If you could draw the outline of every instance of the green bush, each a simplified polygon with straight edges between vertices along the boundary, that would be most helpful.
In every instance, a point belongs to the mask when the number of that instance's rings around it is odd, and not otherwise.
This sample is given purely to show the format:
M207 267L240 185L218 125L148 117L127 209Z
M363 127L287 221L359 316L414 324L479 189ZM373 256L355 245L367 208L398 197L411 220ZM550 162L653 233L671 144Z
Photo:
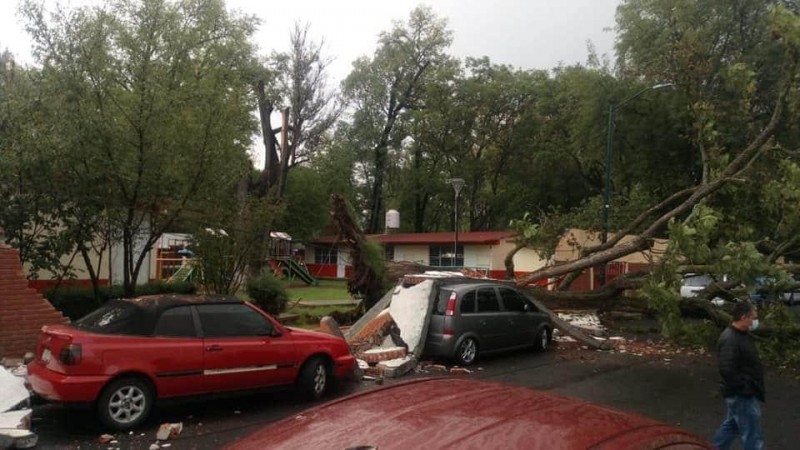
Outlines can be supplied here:
M288 295L282 282L271 274L266 274L256 278L248 280L247 285L247 293L255 304L265 311L272 315L277 316L285 310L288 302Z
M782 304L777 303L762 307L759 313L763 326L755 334L760 337L757 342L762 359L768 364L781 368L789 367L795 370L800 369L800 322L793 312Z
M93 288L62 288L45 292L44 296L54 307L72 320L78 319L93 311L111 299L124 297L123 287L119 285L101 286L96 296ZM190 283L175 283L156 282L136 286L136 295L140 296L172 293L179 294L196 294L196 287Z

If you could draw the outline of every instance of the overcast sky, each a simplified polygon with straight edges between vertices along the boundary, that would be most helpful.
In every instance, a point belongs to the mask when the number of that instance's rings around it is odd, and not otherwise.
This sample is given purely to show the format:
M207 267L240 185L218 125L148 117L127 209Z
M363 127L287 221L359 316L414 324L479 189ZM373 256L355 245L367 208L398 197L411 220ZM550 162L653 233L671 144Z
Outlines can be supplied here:
M335 58L330 67L329 86L334 87L349 74L353 61L360 56L373 54L379 33L390 29L394 21L406 22L410 12L419 4L429 5L441 17L445 17L455 37L449 53L457 58L488 56L492 62L505 64L524 69L551 69L561 64L568 65L587 62L587 42L591 41L600 55L613 56L615 10L620 0L306 0L227 0L228 7L258 16L262 22L255 39L262 55L288 50L289 34L295 23L309 24L312 40L325 39L325 55ZM9 49L21 63L32 63L30 40L16 14L18 0L0 0L0 49ZM103 0L61 0L64 5L98 4ZM255 143L252 153L257 167L263 167L262 152ZM52 6L58 0L43 0Z
M585 63L587 58L587 41L592 41L600 54L613 54L614 12L620 0L324 0L227 0L228 6L260 17L263 22L255 38L263 55L275 50L282 51L288 49L289 33L295 21L310 24L312 37L317 41L324 36L327 55L336 58L331 67L331 81L338 82L349 73L352 61L361 55L370 55L374 52L378 34L390 28L394 20L405 21L413 8L420 4L430 5L437 14L447 19L455 38L450 53L458 58L488 56L493 62L508 64L525 69L550 69L560 64ZM16 15L17 0L0 0L0 48L9 49L21 62L31 62L30 41ZM98 2L94 0L64 0L64 4L77 5ZM44 0L52 4L56 0Z

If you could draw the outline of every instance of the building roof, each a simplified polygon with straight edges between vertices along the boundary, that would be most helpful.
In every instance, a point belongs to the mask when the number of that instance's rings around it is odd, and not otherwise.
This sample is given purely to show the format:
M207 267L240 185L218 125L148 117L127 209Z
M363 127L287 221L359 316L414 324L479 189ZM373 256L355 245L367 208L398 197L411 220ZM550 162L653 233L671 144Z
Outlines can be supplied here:
M432 232L430 233L400 233L368 235L369 238L382 244L402 245L417 244L446 244L453 243L455 239L454 232ZM512 237L516 234L511 231L474 231L470 232L459 232L458 237L458 242L462 244L480 244L489 245L498 244L501 240ZM339 239L335 236L323 236L313 241L313 244L322 244L329 245L338 243Z

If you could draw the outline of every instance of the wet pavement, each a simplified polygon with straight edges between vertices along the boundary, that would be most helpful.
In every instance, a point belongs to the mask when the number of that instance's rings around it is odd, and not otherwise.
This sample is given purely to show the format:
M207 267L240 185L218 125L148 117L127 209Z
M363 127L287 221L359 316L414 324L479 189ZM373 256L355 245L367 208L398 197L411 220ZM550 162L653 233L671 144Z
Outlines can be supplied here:
M488 358L471 367L468 376L537 388L641 414L688 429L702 436L711 436L724 415L723 403L717 392L717 374L713 358L706 355L658 355L638 356L628 353L590 351L562 346L541 354L530 351L522 351ZM216 449L256 429L262 425L294 414L313 404L296 402L294 392L285 391L179 402L161 405L143 428L132 433L114 433L116 443L98 443L97 438L105 432L89 411L71 409L56 405L43 405L35 408L33 426L40 436L39 448L54 449L147 449L154 443L159 424L166 422L183 422L183 432L175 438L160 444L170 444L170 449ZM767 449L795 449L800 420L800 381L768 371L767 380L767 402L764 407L764 425ZM373 381L347 384L338 390L336 396L380 386ZM443 375L432 371L421 371L397 380L386 380L385 385L413 377Z

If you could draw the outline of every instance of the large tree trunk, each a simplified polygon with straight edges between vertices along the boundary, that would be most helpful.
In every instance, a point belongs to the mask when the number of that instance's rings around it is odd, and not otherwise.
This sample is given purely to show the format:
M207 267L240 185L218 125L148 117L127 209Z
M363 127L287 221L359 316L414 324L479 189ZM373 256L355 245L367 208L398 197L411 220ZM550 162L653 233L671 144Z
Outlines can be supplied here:
M517 243L513 249L507 254L504 260L504 264L506 272L506 279L511 280L515 279L515 268L513 260L515 254L526 246L522 243Z
M339 240L349 247L352 270L348 282L348 291L353 295L361 296L364 300L365 309L369 309L380 300L383 294L383 280L381 276L375 269L370 261L366 237L351 215L347 204L343 197L337 194L331 194L331 214L338 233Z
M259 197L263 198L272 186L276 184L279 178L279 172L280 170L277 149L277 144L271 124L271 114L274 108L272 102L267 99L265 91L265 85L263 80L259 80L255 86L255 90L258 100L258 106L264 146L264 150L265 166L256 185L256 192Z

